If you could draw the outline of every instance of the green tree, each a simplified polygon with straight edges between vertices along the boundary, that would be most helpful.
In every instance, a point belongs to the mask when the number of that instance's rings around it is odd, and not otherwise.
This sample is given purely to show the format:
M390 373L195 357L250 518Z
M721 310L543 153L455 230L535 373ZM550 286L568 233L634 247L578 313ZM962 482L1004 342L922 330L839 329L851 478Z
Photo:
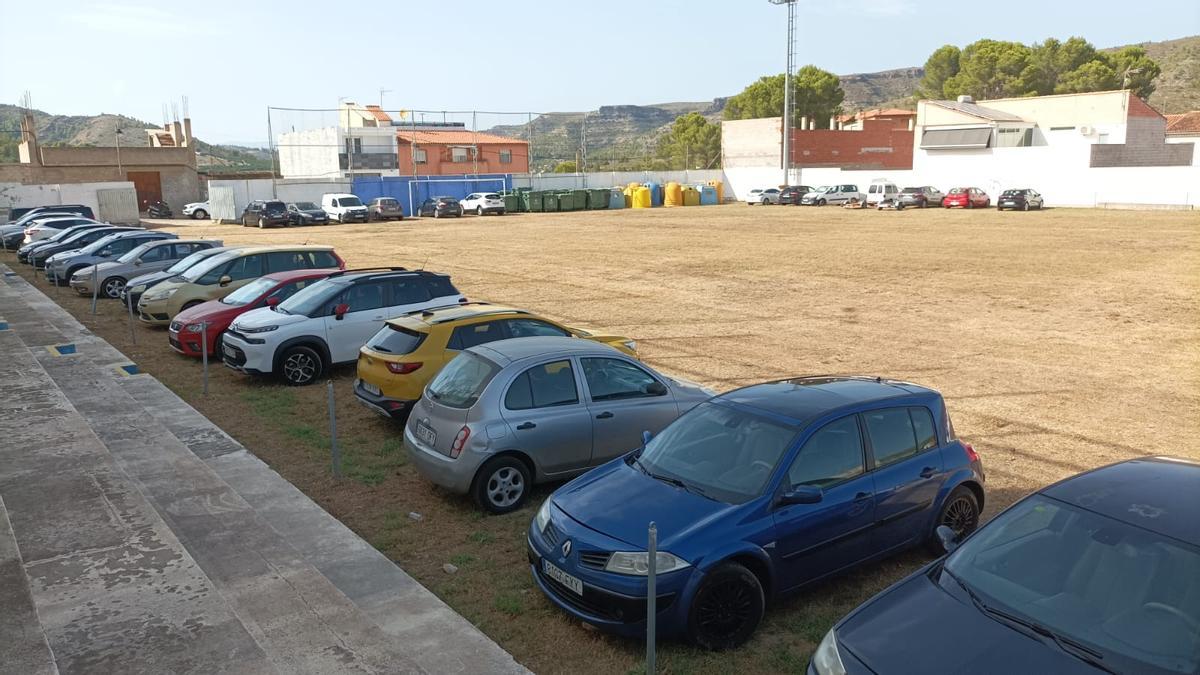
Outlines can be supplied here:
M802 116L824 120L840 111L844 95L838 76L812 65L806 65L798 70L793 77L793 124L797 124ZM723 114L725 119L733 120L782 116L784 102L785 74L762 77L728 100Z
M945 81L958 74L961 51L956 45L944 45L933 52L924 64L924 75L920 83L917 94L918 98L933 99L942 99L946 97L944 87Z
M553 173L577 173L577 163L573 160L559 161L553 168Z
M1096 59L1097 51L1090 43L1080 37L1071 37L1065 43L1051 37L1040 43L1036 43L1031 47L1030 64L1021 77L1029 89L1028 93L1035 93L1040 96L1056 93L1058 84L1067 74Z
M1120 80L1119 86L1131 89L1139 98L1147 99L1155 90L1154 80L1161 74L1161 67L1148 56L1142 47L1129 46L1112 53L1104 54Z
M657 157L666 161L669 169L715 168L719 166L721 147L720 126L709 122L704 116L695 111L676 118L669 131L660 138L656 151Z
M1001 98L1027 95L1031 92L1022 76L1030 66L1032 50L1021 43L983 39L970 44L961 51L959 72L944 82L944 93L949 99L965 94L977 98Z
M1119 88L1120 84L1120 77L1112 67L1102 59L1097 59L1083 64L1077 68L1063 75L1059 80L1054 89L1054 93L1078 93L1111 90Z

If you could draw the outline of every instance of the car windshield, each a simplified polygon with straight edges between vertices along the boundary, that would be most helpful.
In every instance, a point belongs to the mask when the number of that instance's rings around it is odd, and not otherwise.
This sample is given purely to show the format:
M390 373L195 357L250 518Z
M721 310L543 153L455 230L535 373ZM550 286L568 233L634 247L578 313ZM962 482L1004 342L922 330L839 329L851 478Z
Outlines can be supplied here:
M954 188L949 191L949 194L964 194L969 190L966 188Z
M1005 190L1002 194L1002 196L1019 196L1024 194L1025 190L1015 189L1011 189L1009 190Z
M428 386L426 391L430 398L445 406L462 409L471 408L499 370L498 366L489 360L472 352L462 352L451 360L449 364L438 373Z
M338 204L342 207L353 207L362 205L361 201L355 196L349 196L347 197L342 197L338 199Z
M169 267L165 271L173 275L179 274L200 262L201 261L214 255L210 250L205 250L194 253L182 259Z
M680 480L707 496L727 503L740 504L760 494L796 435L794 428L722 404L709 402L698 406L679 418L646 445L639 458L641 465L651 474Z
M317 315L326 304L347 287L348 283L338 280L321 280L300 290L276 306L276 311L287 314L293 314L313 317Z
M149 242L141 245L137 246L116 259L116 263L131 263L153 246L153 244Z
M179 276L186 281L194 283L207 273L217 267L226 263L240 255L239 251L230 251L225 253L219 254L205 260L197 263L180 273Z
M279 201L269 201L264 204L264 209L270 211L281 211L286 210L286 206L283 202Z
M832 193L838 191L838 186L827 186L819 188L819 191L825 193Z
M222 304L238 307L248 304L256 300L280 282L266 278L259 278L236 290L220 300Z
M312 202L298 202L293 205L296 209L305 211L310 210L317 210L318 207Z
M60 231L47 238L46 241L51 242L57 242L66 240L88 230L73 230L69 228Z
M111 235L105 236L80 249L80 252L84 254L92 254L117 239L116 233Z
M1074 650L1093 653L1107 669L1117 672L1160 673L1200 673L1200 548L1043 495L1034 495L1006 511L955 550L943 565L961 585L974 592L982 611L1009 624L1006 614L1050 632ZM1194 518L1196 514L1136 512L1136 503L1129 510L1143 517Z

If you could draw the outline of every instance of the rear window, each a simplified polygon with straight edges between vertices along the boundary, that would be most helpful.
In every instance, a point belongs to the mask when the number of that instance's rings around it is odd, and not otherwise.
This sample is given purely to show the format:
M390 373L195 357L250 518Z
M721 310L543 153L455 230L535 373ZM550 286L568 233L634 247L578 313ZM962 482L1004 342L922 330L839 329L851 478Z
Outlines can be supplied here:
M461 294L452 283L449 277L432 275L425 277L426 286L432 298L437 298Z
M378 205L385 207L393 208L398 206L398 202L393 199L378 199Z
M472 407L500 369L496 364L476 354L469 352L463 352L454 358L430 383L427 388L428 396L440 404L453 408L466 409Z
M963 194L967 193L968 189L966 188L954 188L950 190L949 194Z
M918 194L923 192L922 188L914 187L907 187L902 190L903 193L908 194Z
M490 193L489 194L485 194L483 197L486 199L491 200L497 200L501 198L498 194Z
M384 353L402 355L411 353L419 347L427 337L427 333L416 331L406 328L387 324L366 343L367 347L376 351Z

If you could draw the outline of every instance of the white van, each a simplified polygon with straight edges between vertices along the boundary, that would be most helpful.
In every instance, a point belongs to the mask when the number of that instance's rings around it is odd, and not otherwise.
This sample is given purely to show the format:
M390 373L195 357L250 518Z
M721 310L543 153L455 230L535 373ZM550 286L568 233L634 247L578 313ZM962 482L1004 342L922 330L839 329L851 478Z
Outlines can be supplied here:
M887 200L896 200L899 196L899 190L897 185L885 179L875 179L869 186L865 202L869 206L874 206Z
M335 219L341 223L357 221L366 222L368 218L368 210L358 197L352 194L340 193L327 193L322 196L321 207L331 219Z

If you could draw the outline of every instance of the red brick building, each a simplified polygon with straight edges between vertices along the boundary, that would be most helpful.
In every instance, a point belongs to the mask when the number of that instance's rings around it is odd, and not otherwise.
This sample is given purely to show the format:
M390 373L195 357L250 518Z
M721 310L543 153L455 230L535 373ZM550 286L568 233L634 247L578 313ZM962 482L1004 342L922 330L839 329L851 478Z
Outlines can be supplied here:
M836 167L846 169L912 169L915 111L896 109L878 109L844 116L832 122L838 129L815 129L815 122L808 122L809 129L797 129L792 131L792 164L796 167Z
M401 129L396 132L399 175L410 175L414 173L413 166L415 160L417 173L421 175L443 175L527 173L529 169L528 142L516 139L466 130L424 130L408 131Z

